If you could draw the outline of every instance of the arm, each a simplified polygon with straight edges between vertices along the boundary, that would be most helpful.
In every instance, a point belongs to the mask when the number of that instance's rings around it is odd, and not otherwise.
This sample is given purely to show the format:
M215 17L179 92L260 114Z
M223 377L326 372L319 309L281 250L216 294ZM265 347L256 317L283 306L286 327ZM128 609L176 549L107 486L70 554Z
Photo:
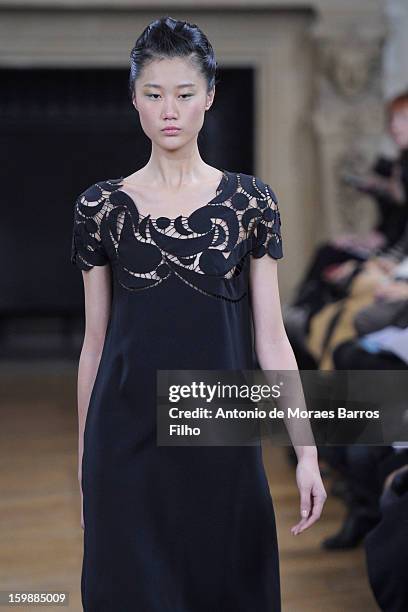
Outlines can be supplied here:
M400 208L405 200L405 195L402 180L402 171L400 159L395 159L387 158L383 156L378 156L371 169L371 173L365 179L369 194L371 186L373 188L372 193L382 203L392 208Z
M81 525L84 529L83 510L82 481L82 465L84 438L84 433L88 409L102 354L106 333L111 311L111 271L110 260L102 238L104 221L106 213L109 209L110 203L99 183L95 183L75 198L71 253L71 263L81 270L84 284L85 320L85 333L79 361L77 388L78 414L78 478L80 486L81 500Z
M250 279L250 287L254 329L254 338L255 350L259 364L262 370L293 370L298 372L298 366L284 327L282 316L278 284L277 261L270 257L262 257L258 259L251 258ZM301 521L296 525L292 527L292 533L296 535L313 524L320 517L324 502L327 497L321 478L318 462L317 451L309 421L303 418L299 430L293 420L285 419L285 423L292 441L296 441L298 433L301 440L310 441L307 445L298 445L294 442L294 447L298 460L296 475L301 499ZM300 383L295 386L301 394L300 408L304 408L304 399Z
M81 479L82 475L83 438L88 407L98 368L104 344L106 331L111 311L111 269L109 265L91 267L91 270L82 272L84 285L85 307L85 330L84 339L79 361L77 393L78 405L78 423L79 427L78 446L78 477L82 493Z

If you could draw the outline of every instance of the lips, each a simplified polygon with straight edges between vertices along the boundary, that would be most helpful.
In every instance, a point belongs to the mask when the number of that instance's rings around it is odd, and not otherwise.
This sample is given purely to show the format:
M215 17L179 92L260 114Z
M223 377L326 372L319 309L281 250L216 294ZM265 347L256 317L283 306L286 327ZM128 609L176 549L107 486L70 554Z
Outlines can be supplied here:
M169 132L180 131L180 128L179 128L175 126L167 126L165 129L164 127L162 131Z
M164 134L165 135L169 137L174 137L179 135L180 131L180 129L178 128L171 128L169 127L162 130Z

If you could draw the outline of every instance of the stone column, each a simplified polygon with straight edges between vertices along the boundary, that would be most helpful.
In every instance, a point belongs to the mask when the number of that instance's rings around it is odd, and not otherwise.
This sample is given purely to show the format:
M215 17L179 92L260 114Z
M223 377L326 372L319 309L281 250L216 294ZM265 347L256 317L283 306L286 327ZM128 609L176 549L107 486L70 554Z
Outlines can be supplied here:
M343 182L344 173L360 173L368 168L379 148L384 125L383 117L382 74L382 47L386 32L380 15L375 19L365 19L350 12L346 14L324 14L311 31L315 44L317 57L316 78L316 101L313 117L318 143L320 198L324 213L324 222L319 229L322 237L333 238L346 231L364 231L370 228L375 220L375 204L367 197L359 194Z

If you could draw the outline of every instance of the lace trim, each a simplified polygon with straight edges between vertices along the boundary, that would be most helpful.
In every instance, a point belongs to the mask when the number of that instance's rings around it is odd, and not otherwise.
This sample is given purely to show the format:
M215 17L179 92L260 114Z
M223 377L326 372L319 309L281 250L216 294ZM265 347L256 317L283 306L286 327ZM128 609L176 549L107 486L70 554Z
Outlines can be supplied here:
M140 215L131 197L120 189L121 179L102 181L89 188L76 201L72 261L83 269L89 269L94 265L102 265L108 261L116 268L119 282L124 288L135 291L153 288L174 274L193 288L209 296L235 301L244 297L243 287L239 286L239 294L235 298L226 296L221 288L225 281L229 290L236 285L246 266L249 252L257 259L266 253L275 258L283 257L280 230L280 215L276 197L270 186L253 176L224 171L224 186L222 182L215 198L186 217L180 216L174 219L162 216L155 219L147 215Z

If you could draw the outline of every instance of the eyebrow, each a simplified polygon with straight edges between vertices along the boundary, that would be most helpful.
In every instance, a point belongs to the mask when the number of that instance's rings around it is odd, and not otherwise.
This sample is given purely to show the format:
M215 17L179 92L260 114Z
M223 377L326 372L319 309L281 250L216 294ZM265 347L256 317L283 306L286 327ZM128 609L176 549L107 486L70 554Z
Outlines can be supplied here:
M187 82L186 83L182 83L176 86L179 88L186 87L194 87L196 86L195 83ZM161 89L161 86L157 84L153 83L144 83L144 87L148 87L157 88Z

